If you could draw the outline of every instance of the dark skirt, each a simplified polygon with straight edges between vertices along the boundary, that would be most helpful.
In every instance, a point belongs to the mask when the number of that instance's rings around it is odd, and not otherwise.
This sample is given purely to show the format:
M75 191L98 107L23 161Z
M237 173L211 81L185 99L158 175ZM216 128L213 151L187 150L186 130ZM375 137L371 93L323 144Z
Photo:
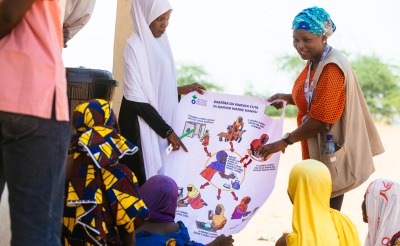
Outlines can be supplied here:
M119 161L127 166L133 171L137 178L139 186L143 185L146 180L146 176L145 171L140 135L140 129L138 120L138 116L133 106L134 102L130 102L124 98L122 100L119 116L118 122L120 127L121 135L134 144L139 148L138 152L132 155L126 155Z

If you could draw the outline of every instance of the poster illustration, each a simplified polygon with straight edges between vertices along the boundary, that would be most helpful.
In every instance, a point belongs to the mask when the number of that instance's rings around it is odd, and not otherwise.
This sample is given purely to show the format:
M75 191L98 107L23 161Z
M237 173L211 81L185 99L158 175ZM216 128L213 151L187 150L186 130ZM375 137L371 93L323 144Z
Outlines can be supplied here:
M274 187L281 152L269 156L263 161L257 153L257 149L264 144L281 139L284 115L278 118L273 118L264 114L265 108L270 103L263 99L254 97L231 95L205 91L204 95L193 92L183 97L178 106L175 116L175 121L172 126L174 130L188 149L187 153L181 149L170 153L165 164L165 174L173 178L177 182L179 195L177 203L176 221L180 220L187 226L192 240L204 243L208 243L221 234L229 235L237 233L242 230L268 198Z

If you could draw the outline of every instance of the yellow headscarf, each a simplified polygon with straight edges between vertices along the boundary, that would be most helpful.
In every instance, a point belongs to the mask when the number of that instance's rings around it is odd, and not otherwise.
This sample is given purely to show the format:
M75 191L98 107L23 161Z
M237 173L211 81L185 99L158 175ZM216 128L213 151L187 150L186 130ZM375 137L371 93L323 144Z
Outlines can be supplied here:
M301 162L297 164L293 167L289 177L289 183L288 192L294 206L293 209L292 224L293 232L286 237L286 241L287 245L305 246L322 245L326 246L335 245L361 245L357 230L350 219L335 209L331 209L329 203L332 189L330 172L324 164L318 161L309 159Z
M221 204L216 205L219 206L220 206L221 210L222 211L218 214L216 214L216 213L212 215L212 221L214 224L215 225L220 226L224 223L225 223L227 219L224 216L225 209L223 205Z
M192 189L191 191L188 191L188 197L191 198L195 198L200 194L198 190L196 189L194 185L190 184L186 186L189 188L193 188Z

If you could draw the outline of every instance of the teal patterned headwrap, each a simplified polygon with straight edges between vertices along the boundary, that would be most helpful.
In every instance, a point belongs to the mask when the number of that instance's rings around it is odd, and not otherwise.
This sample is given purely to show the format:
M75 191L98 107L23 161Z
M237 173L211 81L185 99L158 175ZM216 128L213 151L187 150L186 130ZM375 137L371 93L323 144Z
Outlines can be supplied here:
M318 35L323 36L331 36L336 29L336 27L329 15L323 8L314 7L308 8L302 11L294 18L292 28L294 30L299 30L297 29L305 30Z

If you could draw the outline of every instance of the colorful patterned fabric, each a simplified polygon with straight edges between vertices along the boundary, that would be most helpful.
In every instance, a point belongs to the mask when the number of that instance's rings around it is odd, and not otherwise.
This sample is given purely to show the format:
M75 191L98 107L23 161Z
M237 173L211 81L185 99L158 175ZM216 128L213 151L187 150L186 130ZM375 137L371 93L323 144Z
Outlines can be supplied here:
M292 29L295 30L299 29L308 31L312 33L316 34L320 36L331 36L336 29L336 27L329 15L323 8L314 7L305 9L298 14L294 19L292 25Z
M299 246L317 246L321 245L328 246L351 245L361 245L357 230L349 218L337 210L330 208L330 199L332 191L332 185L331 176L328 168L323 163L311 159L304 160L294 166L291 171L289 177L288 193L293 204L292 227L293 231L286 237L286 244L290 246L294 245Z
M115 163L126 154L133 155L138 149L138 148L119 134L118 135L117 128L116 117L107 101L100 99L95 99L77 106L73 114L73 125L76 130L76 134L72 136L70 147L71 150L75 149L81 151L84 149L91 155L97 167L103 167Z
M324 67L315 90L314 100L313 101L310 108L310 117L333 125L342 115L344 109L346 97L344 84L345 78L341 69L336 64L330 63ZM299 127L302 123L302 119L307 112L308 103L304 95L304 86L307 74L308 62L305 67L295 82L292 91L292 95L294 102L298 109L297 122ZM303 159L310 159L307 142L307 140L301 141ZM310 74L310 80L312 80L316 70L312 70Z
M74 112L73 123L76 128L77 133L71 141L70 149L74 155L74 162L70 179L66 188L66 197L63 222L63 245L121 245L118 231L122 229L129 233L133 232L136 225L148 216L148 210L139 195L136 177L125 165L118 163L118 159L125 154L134 154L138 148L118 134L115 127L115 117L108 102L101 100L92 100L78 106Z
M375 179L369 186L366 192L365 197L366 213L368 217L368 234L365 241L365 246L386 245L400 245L400 184L391 180L383 179Z

